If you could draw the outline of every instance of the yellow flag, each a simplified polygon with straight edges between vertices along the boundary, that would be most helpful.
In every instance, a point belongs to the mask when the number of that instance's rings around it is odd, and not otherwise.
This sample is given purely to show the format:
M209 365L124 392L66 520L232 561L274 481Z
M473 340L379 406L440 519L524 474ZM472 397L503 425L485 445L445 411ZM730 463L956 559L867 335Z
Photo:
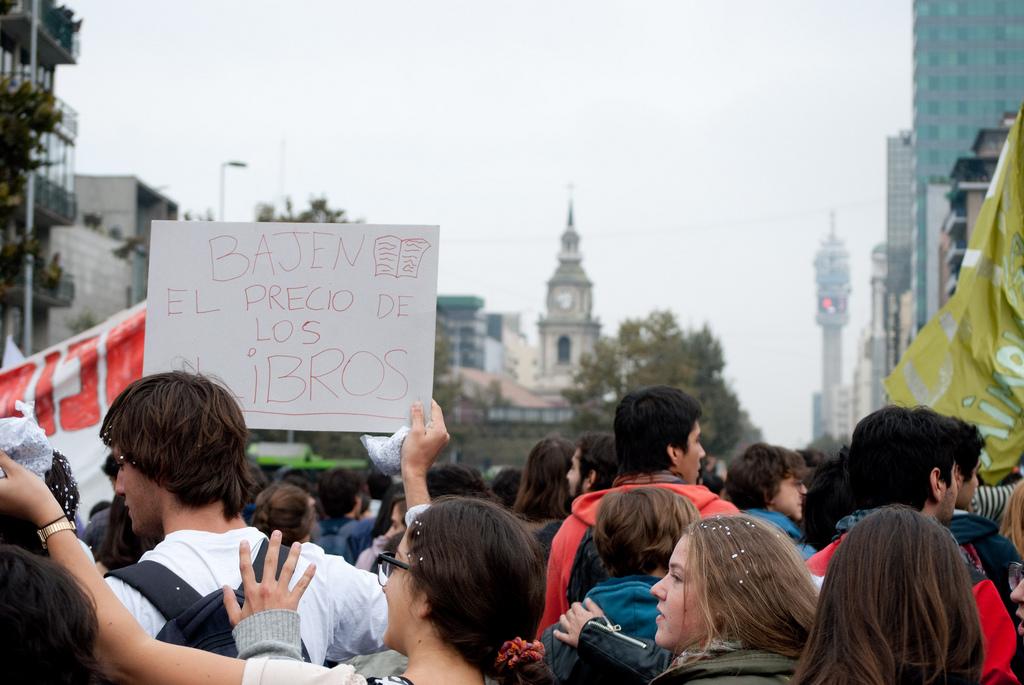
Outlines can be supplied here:
M964 257L955 293L949 301L920 331L894 371L884 382L892 402L903 406L928 405L939 413L960 418L977 426L987 442L980 467L988 482L998 481L1018 464L1024 447L1024 168L1024 138L1021 133L1024 111L1022 107L1008 136Z

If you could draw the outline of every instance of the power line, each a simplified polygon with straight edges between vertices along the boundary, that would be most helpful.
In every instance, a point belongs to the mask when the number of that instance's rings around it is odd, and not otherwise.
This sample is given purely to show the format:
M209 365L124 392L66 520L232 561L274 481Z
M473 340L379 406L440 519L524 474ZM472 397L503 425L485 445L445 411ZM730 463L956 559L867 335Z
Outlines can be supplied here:
M769 215L681 226L667 229L635 230L594 233L587 232L584 236L587 241L631 237L676 235L681 232L740 227L750 227L822 215L827 215L829 211L878 206L884 203L884 198L873 199L830 205L823 208L783 214ZM446 238L445 243L451 245L462 245L483 244L548 242L552 240L552 233L536 234L536 235L487 238Z

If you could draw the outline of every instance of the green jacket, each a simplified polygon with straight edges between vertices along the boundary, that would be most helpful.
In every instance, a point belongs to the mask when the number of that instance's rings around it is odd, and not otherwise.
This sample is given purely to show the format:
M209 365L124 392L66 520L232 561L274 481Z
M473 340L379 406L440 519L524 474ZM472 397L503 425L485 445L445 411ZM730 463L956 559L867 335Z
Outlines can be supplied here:
M794 671L796 662L780 655L761 651L745 650L738 650L672 668L653 680L651 685L680 685L684 683L693 683L703 685L775 685L788 683Z

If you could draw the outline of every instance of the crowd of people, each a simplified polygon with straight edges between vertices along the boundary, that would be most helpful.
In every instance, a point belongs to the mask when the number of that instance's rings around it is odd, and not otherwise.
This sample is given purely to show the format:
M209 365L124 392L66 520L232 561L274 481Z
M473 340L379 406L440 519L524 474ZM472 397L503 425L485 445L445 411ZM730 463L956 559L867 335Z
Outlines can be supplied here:
M543 439L532 448L522 469L504 468L488 481L472 466L436 462L449 440L440 406L413 405L398 478L349 470L262 472L247 460L245 419L231 393L206 376L176 372L147 376L126 387L105 416L100 435L112 452L105 467L116 496L83 517L70 464L58 453L43 480L0 451L0 640L6 683L194 683L391 685L596 683L733 685L796 684L1019 684L1024 677L1021 619L1024 614L1024 484L979 482L983 443L975 427L924 408L886 407L860 420L847 446L834 456L761 443L750 445L723 467L701 447L701 404L678 388L641 387L621 398L609 432Z

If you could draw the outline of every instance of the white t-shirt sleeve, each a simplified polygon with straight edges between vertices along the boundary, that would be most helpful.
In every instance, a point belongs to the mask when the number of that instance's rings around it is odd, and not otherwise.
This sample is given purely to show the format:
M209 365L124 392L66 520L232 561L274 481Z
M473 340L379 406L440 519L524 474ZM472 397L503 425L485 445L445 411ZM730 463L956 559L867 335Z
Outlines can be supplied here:
M108 586L121 602L136 619L145 631L152 637L156 637L166 622L163 616L154 605L133 588L120 579L109 577L105 579Z
M338 662L354 656L379 652L383 647L383 636L387 626L387 606L384 594L374 574L357 569L340 557L326 555L324 564L327 568L317 568L317 575L324 571L326 580L332 591L331 596L334 621L331 643L327 650L327 660Z
M317 665L293 661L256 658L247 660L243 674L242 685L366 685L366 680L354 671L352 666L343 664L330 669Z

